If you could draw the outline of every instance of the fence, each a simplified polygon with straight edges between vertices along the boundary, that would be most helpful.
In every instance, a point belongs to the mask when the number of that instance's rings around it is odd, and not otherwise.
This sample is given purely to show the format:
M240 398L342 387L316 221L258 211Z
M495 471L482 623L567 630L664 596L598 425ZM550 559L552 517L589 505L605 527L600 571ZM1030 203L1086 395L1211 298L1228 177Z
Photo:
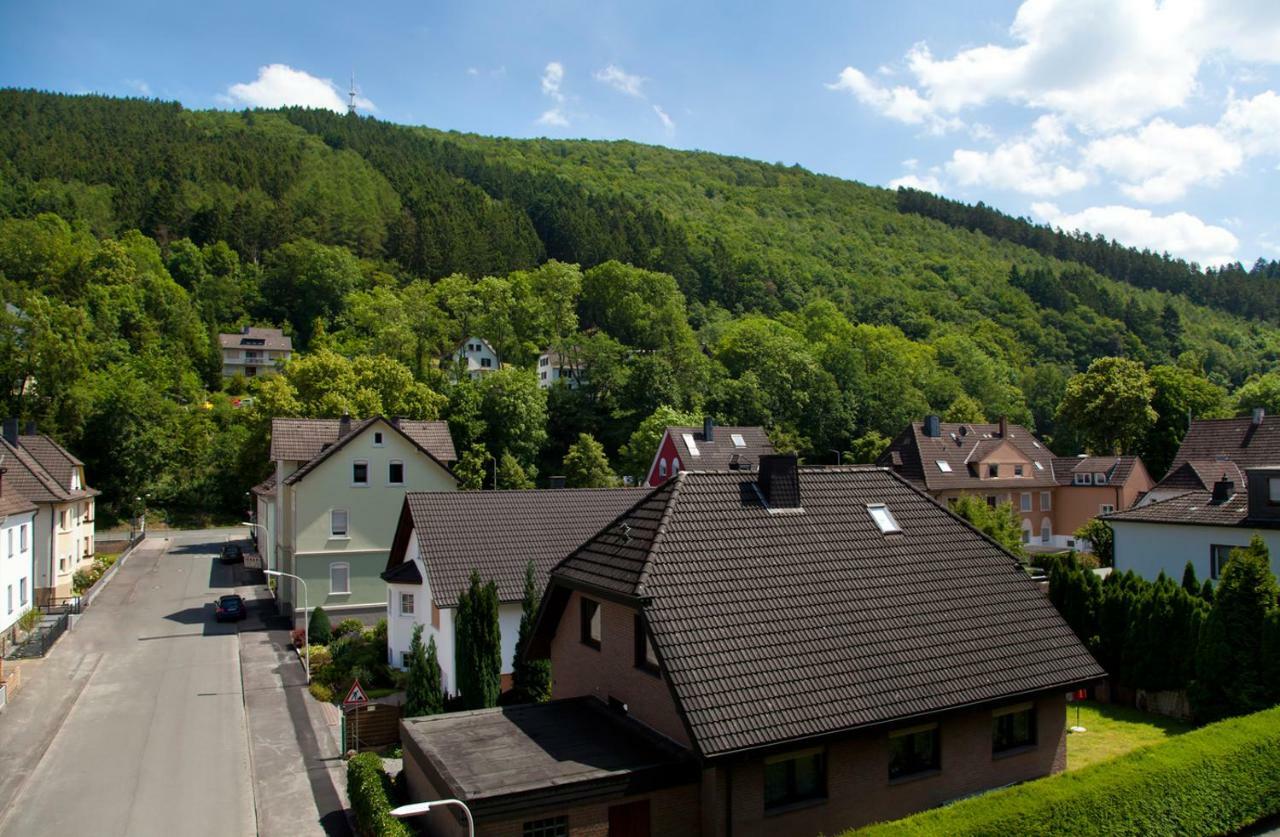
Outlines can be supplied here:
M376 749L400 742L399 723L402 709L397 705L381 704L370 704L344 713L343 724L344 751L354 750L361 751Z
M61 605L61 612L56 613L46 610L41 624L28 634L22 643L8 653L7 659L27 659L45 656L53 645L69 627L73 613L79 613L79 600L75 599L74 610L70 604Z

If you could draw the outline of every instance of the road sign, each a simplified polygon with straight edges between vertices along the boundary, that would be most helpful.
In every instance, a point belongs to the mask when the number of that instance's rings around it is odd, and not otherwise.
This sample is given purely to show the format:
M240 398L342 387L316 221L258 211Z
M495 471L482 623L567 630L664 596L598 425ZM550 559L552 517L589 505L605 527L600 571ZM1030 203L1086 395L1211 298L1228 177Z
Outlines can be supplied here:
M353 683L349 691L343 701L343 708L347 710L364 706L370 702L357 678Z

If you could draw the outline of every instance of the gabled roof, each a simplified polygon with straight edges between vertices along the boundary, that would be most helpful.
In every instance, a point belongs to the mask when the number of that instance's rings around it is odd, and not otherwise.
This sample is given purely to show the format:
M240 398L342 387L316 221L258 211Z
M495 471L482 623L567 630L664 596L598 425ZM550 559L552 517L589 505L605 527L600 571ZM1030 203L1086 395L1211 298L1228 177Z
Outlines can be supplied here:
M0 523L8 516L37 511L36 505L11 487L3 484L4 480L0 479Z
M883 468L800 469L798 480L803 512L777 514L761 505L753 472L684 472L657 489L554 568L534 647L544 649L567 599L566 588L631 602L643 609L664 672L695 747L705 757L787 744L1038 692L1071 688L1105 674L1013 557L903 479ZM903 531L882 535L866 507L884 502Z
M308 462L339 440L341 429L341 419L319 419L277 418L272 420L270 458L274 461L282 460ZM447 423L443 421L424 421L401 419L398 423L402 433L442 463L456 462L457 457ZM362 422L353 421L350 428L354 431L358 425L366 425L374 419L368 419Z
M1244 469L1280 463L1280 417L1264 416L1260 424L1255 425L1249 416L1226 419L1197 419L1192 422L1170 467L1171 473L1184 463L1191 461L1231 460Z
M74 491L70 489L72 472L77 468L83 469L83 463L51 439L43 434L25 434L19 436L17 447L0 438L0 454L4 454L5 484L33 502L40 503L63 502L95 496L101 493L87 486L83 480L80 489Z
M326 445L314 457L285 478L284 484L293 485L302 480L322 463L364 432L375 425L383 426L401 435L421 452L447 472L452 473L448 465L437 456L418 439L425 434L419 432L411 435L405 425L411 423L406 421L394 422L378 416L351 423L348 432L340 436L331 444ZM412 424L423 425L433 424L443 426L447 438L447 423L442 422L415 422ZM450 437L448 452L453 454L452 442ZM273 420L273 432L275 425L277 420Z
M484 581L494 580L501 602L519 602L523 597L526 562L534 562L536 586L542 590L551 567L645 496L647 488L614 488L610 489L544 489L501 491L411 492L406 495L405 505L387 563L388 574L404 563L410 529L416 539L428 576L433 600L440 608L453 608L469 582L471 571L475 569Z
M703 427L686 427L670 426L665 429L674 442L683 470L728 470L734 463L745 469L758 466L759 457L774 453L774 449L764 429L758 426L733 427L729 426L717 426L713 428L711 441L706 440ZM690 449L686 435L692 437L697 454ZM734 440L735 435L741 438L743 443L740 447Z
M1249 519L1248 492L1243 483L1237 481L1235 491L1225 503L1212 504L1212 491L1190 491L1123 511L1105 515L1102 519L1112 522L1128 522L1210 526L1231 526L1253 528L1280 528L1280 521Z
M1108 485L1124 485L1136 471L1140 459L1135 456L1112 456L1108 457L1085 456L1081 457L1055 457L1053 461L1054 472L1059 485L1074 485L1075 473L1106 474Z
M219 334L219 344L222 349L241 348L253 350L292 351L292 342L291 337L284 335L281 329L250 327L246 327L240 333L228 334Z
M1054 454L1025 427L1007 424L1007 436L1001 436L1000 425L995 423L940 423L940 436L932 437L925 434L923 422L912 422L891 444L876 464L891 468L904 478L923 485L930 491L950 489L999 489L1045 487L1057 484L1054 474ZM977 464L1007 442L1029 462L1023 477L984 479L977 472Z
M253 487L250 491L255 495L263 497L274 497L276 492L276 478L273 473L270 477Z

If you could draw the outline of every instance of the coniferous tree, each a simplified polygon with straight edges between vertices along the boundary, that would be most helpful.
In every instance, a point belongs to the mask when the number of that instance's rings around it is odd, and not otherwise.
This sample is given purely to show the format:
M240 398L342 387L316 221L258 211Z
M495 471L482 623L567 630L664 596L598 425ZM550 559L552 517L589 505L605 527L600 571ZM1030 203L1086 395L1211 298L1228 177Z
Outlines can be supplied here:
M519 703L541 703L550 699L551 689L551 676L550 659L526 660L527 647L532 638L532 632L540 601L540 593L535 584L533 563L529 562L526 566L524 594L522 604L522 612L514 666L513 687L515 701Z
M410 717L427 716L444 712L444 699L441 682L441 671L438 660L434 636L430 638L428 647L424 647L421 638L423 631L423 625L416 625L413 630L409 654L409 676L403 715Z
M312 612L308 625L309 643L317 645L328 645L332 638L332 627L330 619L323 607L316 607Z
M1195 596L1200 595L1200 585L1197 579L1193 562L1188 560L1184 568L1181 585L1183 590L1189 594Z
M569 447L563 463L567 486L575 488L603 488L617 485L617 477L610 467L603 446L588 433L580 433L576 442Z
M497 705L501 683L501 651L498 597L493 581L482 584L478 572L472 570L469 588L460 596L457 617L458 686L464 707L468 709L490 708Z

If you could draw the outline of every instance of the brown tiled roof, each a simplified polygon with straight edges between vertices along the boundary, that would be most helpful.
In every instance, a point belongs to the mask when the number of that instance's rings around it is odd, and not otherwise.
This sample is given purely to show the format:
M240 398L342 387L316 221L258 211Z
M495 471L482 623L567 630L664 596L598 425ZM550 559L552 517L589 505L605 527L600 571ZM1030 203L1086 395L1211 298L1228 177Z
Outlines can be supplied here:
M384 427L393 432L397 432L447 472L451 473L448 462L435 455L420 439L425 436L422 427L407 428L405 424L422 425L442 425L449 441L448 454L453 452L451 437L448 437L446 422L408 422L402 421L396 424L381 417L374 417L351 423L348 433L337 438L335 442L323 447L317 455L286 477L284 481L286 485L296 484L321 464L370 427L376 424Z
M714 427L710 443L704 439L704 427L671 427L665 428L673 440L681 462L681 468L689 470L727 470L734 461L744 467L757 467L760 456L775 453L764 429L758 426L734 427ZM691 435L698 450L698 455L693 455L684 437L685 433ZM732 438L734 434L740 435L744 443L742 447L735 446Z
M62 502L96 496L99 492L82 483L81 489L74 491L70 490L72 469L81 465L80 461L55 442L41 434L19 436L16 447L0 438L0 454L4 455L4 465L8 470L4 482L29 500L39 503Z
M315 419L277 418L272 421L270 457L273 461L282 460L308 462L339 440L340 419ZM405 435L444 464L456 462L457 457L447 423L443 421L400 420L399 428ZM351 425L353 431L359 426L366 426L372 419L353 421Z
M249 327L239 333L229 334L219 334L219 344L222 349L241 348L256 350L292 351L292 344L291 337L285 336L280 329ZM263 343L246 343L245 340L261 340Z
M1233 461L1243 469L1280 464L1280 417L1267 415L1259 425L1253 425L1250 416L1227 419L1195 419L1182 441L1170 469L1171 473L1184 463L1191 461L1207 462L1222 459Z
M1237 482L1235 492L1225 503L1215 505L1211 501L1212 491L1190 491L1171 497L1103 516L1108 521L1153 523L1183 525L1234 526L1253 528L1280 528L1280 521L1250 520L1248 514L1248 492L1242 483Z
M1084 457L1055 457L1053 461L1055 476L1059 485L1073 485L1075 473L1107 474L1107 485L1124 485L1133 474L1140 459L1135 456L1112 456L1106 457L1086 456Z
M536 586L544 588L550 568L645 496L648 488L614 488L610 489L544 489L501 491L411 492L406 495L406 508L427 572L434 602L441 608L456 607L459 596L468 585L472 569L477 570L484 581L494 580L501 602L521 601L523 594L526 563L534 562ZM404 562L406 539L398 532L388 559L387 573Z
M8 480L1 480L0 485L0 520L10 515L14 515L37 510L37 506L10 486L2 484Z
M276 478L274 474L252 488L251 492L256 495L266 497L274 497L276 492Z
M1068 688L1105 674L1013 557L903 479L882 468L845 468L800 469L801 513L770 512L756 495L756 474L687 472L664 484L554 569L551 584L631 599L644 609L657 651L693 741L704 757L783 744L1045 690ZM903 532L882 535L866 509L873 503L886 503ZM548 611L539 622L540 644L556 620ZM548 602L567 600L548 592Z
M930 492L951 489L1007 489L1051 486L1057 484L1054 475L1054 454L1028 430L1018 425L1008 424L1008 439L1001 438L999 424L940 423L941 433L937 438L925 435L923 422L912 422L891 444L876 464L891 468L904 478L925 486ZM1030 461L1023 477L984 479L976 472L977 462L1007 441ZM938 462L946 462L951 471L944 471Z

